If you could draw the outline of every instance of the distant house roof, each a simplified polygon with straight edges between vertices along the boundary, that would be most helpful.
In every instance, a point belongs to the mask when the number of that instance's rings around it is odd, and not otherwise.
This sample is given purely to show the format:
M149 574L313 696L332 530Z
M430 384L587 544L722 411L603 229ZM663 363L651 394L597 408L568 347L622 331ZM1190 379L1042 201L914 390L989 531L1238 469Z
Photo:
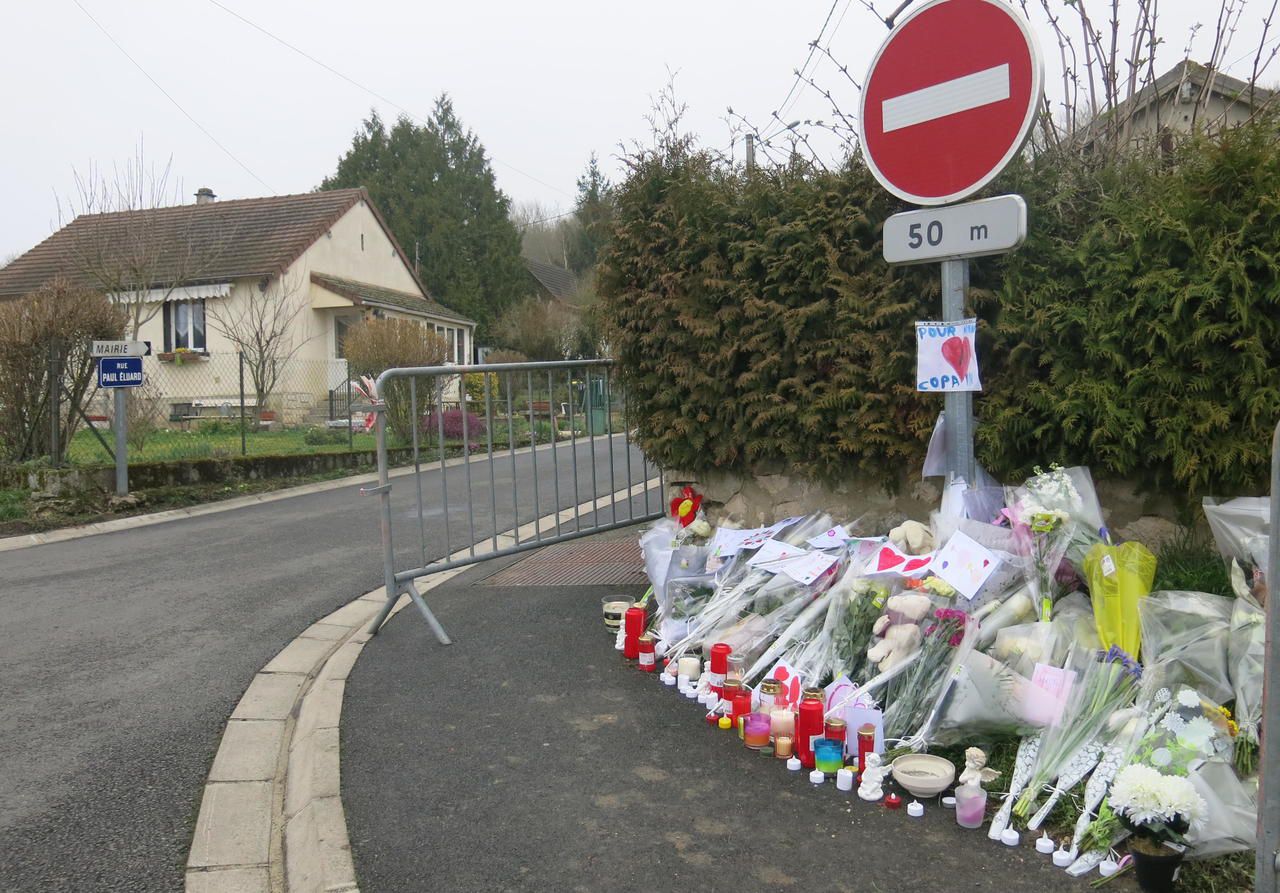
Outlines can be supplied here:
M523 260L529 272L543 290L553 298L564 301L573 301L577 294L578 286L577 278L571 271L559 266L527 258Z
M147 256L148 287L173 284L194 285L281 274L358 202L366 204L391 242L402 264L417 280L410 262L363 187L292 195L196 203L162 208L81 216L0 270L0 298L30 293L58 275L91 287L104 287L89 274L92 265L85 262L86 252L97 258L115 253L128 259L137 255L137 240L156 246L154 255ZM388 295L400 295L419 300L435 315L471 322L431 300L388 290Z
M1210 93L1249 108L1259 108L1273 100L1276 91L1256 86L1252 87L1246 82L1188 59L1180 62L1129 98L1119 103L1114 110L1095 119L1085 131L1086 138L1091 138L1100 130L1104 130L1114 122L1123 122L1176 92L1186 82L1199 93L1208 83Z
M368 304L389 306L417 313L425 314L474 326L474 321L434 301L406 292L379 287L365 283L312 272L310 278L313 283L351 300L358 305Z

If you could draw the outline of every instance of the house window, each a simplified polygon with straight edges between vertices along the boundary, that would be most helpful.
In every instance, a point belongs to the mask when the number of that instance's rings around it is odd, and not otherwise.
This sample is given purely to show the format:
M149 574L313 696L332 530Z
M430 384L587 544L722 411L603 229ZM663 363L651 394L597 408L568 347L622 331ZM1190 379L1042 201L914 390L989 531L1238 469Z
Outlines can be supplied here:
M335 317L334 322L334 337L335 357L341 359L345 358L345 339L350 326L349 321L341 317Z
M448 355L453 362L459 362L458 354L457 331L452 328L447 328Z
M181 348L196 351L206 351L205 299L170 302L164 303L164 351L171 351Z

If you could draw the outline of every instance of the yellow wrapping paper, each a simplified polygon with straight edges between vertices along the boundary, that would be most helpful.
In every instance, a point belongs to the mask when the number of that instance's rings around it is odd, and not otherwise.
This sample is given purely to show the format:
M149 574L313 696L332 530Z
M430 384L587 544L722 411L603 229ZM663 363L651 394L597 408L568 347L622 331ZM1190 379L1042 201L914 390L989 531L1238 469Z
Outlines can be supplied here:
M1136 660L1141 644L1141 630L1138 608L1139 600L1148 596L1154 581L1157 558L1139 542L1126 542L1116 547L1100 543L1093 546L1085 556L1084 570L1092 601L1097 629L1103 649L1116 645Z

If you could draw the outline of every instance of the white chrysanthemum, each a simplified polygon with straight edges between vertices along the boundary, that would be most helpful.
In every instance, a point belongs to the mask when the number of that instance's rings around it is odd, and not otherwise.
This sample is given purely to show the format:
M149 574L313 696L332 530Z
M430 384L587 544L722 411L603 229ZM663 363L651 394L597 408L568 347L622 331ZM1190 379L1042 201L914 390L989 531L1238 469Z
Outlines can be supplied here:
M1201 699L1199 693L1193 689L1186 688L1181 690L1178 694L1178 701L1183 707L1194 708L1201 706Z
M1161 807L1168 820L1179 817L1193 824L1198 824L1207 810L1207 805L1188 778L1175 776L1164 776L1159 789Z
M1162 688L1155 694L1155 704L1163 704L1167 702L1171 699L1171 694L1169 688Z
M1175 712L1171 711L1165 715L1160 724L1164 728L1168 731L1174 734L1180 734L1188 722Z
M1152 754L1152 763L1157 767L1164 767L1169 765L1172 761L1172 755L1169 749L1164 747L1159 747Z
M1205 751L1210 751L1210 743L1214 734L1214 728L1211 722L1203 716L1198 716L1186 722L1178 734L1181 741Z
M1169 822L1179 817L1195 824L1203 815L1208 807L1186 777L1164 775L1150 766L1135 763L1118 773L1111 789L1110 804L1113 810L1127 817L1133 824L1142 825L1157 822Z

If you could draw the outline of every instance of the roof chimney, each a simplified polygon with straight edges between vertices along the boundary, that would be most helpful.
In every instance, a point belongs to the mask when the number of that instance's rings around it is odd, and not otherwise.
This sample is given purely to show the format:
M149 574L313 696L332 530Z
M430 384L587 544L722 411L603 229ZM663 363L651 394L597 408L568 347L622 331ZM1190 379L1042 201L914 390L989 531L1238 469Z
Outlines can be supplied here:
M210 187L200 187L195 194L196 205L200 205L214 202L217 197Z

